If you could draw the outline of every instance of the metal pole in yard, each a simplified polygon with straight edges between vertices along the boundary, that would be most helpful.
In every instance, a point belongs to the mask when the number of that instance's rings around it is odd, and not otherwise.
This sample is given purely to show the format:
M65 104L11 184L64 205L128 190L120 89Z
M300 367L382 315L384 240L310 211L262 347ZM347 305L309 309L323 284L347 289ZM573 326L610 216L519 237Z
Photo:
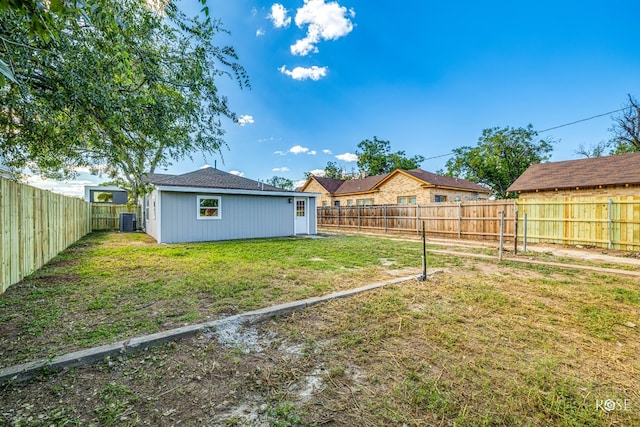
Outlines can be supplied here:
M426 241L425 224L423 220L422 227L422 237L423 245L422 266L422 274L419 279L421 280L419 281L425 281L427 276L427 270L426 249Z
M504 210L500 212L500 224L499 253L499 261L502 261L503 257L503 253L504 233L504 217L505 213Z
M525 211L524 216L524 220L523 239L523 251L526 252L527 250L527 214Z

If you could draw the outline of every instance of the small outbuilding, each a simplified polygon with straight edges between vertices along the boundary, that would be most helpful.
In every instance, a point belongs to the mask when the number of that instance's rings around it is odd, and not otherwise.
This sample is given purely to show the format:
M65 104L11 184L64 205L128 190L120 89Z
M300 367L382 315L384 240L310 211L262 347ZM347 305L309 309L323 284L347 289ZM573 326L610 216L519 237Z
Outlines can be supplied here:
M507 189L511 193L518 193L519 198L564 197L623 196L640 196L640 152L624 154L557 162L541 163L532 165Z
M316 194L295 192L283 189L208 167L181 175L152 174L145 180L152 185L152 191L143 197L143 220L145 232L161 243L191 242L290 236L313 234L317 233Z
M85 194L84 200L92 203L111 204L127 204L128 200L128 194L127 190L116 186L84 186Z

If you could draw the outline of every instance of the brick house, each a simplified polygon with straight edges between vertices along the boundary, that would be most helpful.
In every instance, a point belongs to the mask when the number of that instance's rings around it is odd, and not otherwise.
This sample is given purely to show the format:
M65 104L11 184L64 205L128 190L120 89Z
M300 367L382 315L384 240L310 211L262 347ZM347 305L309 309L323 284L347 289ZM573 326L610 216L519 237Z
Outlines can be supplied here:
M487 200L491 190L466 180L438 175L421 169L405 170L398 169L388 174L371 176L358 179L342 180L315 176L311 176L299 190L303 192L319 193L318 206L345 206L368 205L410 204L425 204L437 202L449 202Z
M520 198L563 197L623 196L640 195L640 152L625 154L565 161L535 164L531 166L508 188L508 192L513 193L517 192Z

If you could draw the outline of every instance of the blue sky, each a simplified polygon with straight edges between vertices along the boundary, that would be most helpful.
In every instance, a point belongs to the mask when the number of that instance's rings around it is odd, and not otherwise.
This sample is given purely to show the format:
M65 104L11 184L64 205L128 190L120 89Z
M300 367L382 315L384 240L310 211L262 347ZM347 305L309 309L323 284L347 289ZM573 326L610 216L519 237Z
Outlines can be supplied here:
M574 1L483 2L326 0L286 0L275 2L248 0L209 0L211 15L220 18L230 34L221 34L217 44L233 44L249 75L252 89L240 90L234 81L221 77L218 85L243 123L223 122L229 149L223 149L222 158L194 153L193 160L175 162L168 173L186 173L207 164L254 179L265 180L276 175L299 181L307 171L320 170L331 160L349 171L357 167L354 154L360 141L377 137L391 142L392 151L403 150L410 156L419 154L427 158L445 155L458 146L475 145L484 128L532 125L538 131L622 108L629 93L640 98L640 37L637 32L640 3L632 0ZM540 134L556 140L551 161L574 159L579 144L588 146L610 138L611 114ZM434 172L442 168L449 157L439 157L424 161L421 168ZM183 10L199 11L199 1L183 0ZM96 182L100 179L82 174L77 182ZM56 189L54 183L41 186Z

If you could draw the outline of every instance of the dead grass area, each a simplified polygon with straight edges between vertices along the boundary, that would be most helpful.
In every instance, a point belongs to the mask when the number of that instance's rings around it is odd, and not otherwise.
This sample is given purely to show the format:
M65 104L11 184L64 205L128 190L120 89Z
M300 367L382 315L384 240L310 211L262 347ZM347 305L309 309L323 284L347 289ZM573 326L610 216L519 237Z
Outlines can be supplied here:
M453 426L640 426L640 288L636 278L537 266L500 264L469 258L461 263L450 258L440 266L443 273L431 276L427 282L411 281L306 309L286 317L251 326L235 324L134 355L83 368L45 375L30 382L0 386L0 419L9 425L298 426ZM336 287L352 286L361 277L350 277Z

